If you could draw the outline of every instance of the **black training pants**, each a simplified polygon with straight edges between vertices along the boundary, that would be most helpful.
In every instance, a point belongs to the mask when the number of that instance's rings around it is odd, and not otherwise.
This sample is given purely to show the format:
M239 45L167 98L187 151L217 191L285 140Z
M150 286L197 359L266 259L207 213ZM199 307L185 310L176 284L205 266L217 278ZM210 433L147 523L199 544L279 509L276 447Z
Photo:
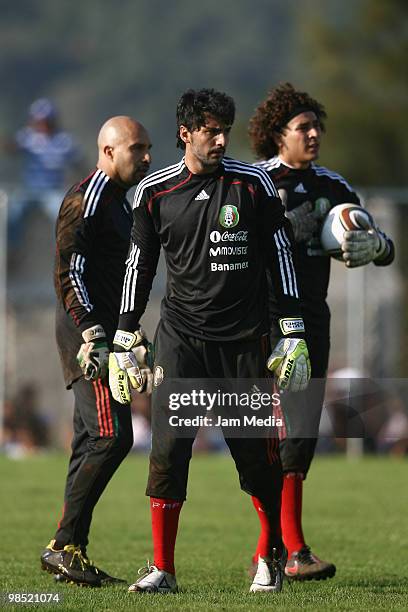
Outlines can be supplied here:
M192 338L174 329L167 321L161 321L156 334L155 345L155 374L159 369L164 379L218 379L259 378L264 377L267 354L267 343L265 337L247 342L227 342L221 343ZM180 437L175 429L170 426L166 414L167 406L165 393L160 392L161 387L157 386L153 391L152 402L152 448L150 458L149 475L146 494L152 497L184 500L186 495L189 465L192 453L192 447L198 427L191 437ZM249 494L257 497L266 505L279 520L282 479L282 470L279 456L277 439L235 437L225 439L237 468L241 488Z
M55 535L58 545L74 544L86 549L93 510L110 479L133 445L133 436L130 406L121 405L112 398L107 379L92 381L87 381L82 377L72 385L75 398L74 416L73 421L74 434L72 442L72 452L69 464L65 490L63 515Z

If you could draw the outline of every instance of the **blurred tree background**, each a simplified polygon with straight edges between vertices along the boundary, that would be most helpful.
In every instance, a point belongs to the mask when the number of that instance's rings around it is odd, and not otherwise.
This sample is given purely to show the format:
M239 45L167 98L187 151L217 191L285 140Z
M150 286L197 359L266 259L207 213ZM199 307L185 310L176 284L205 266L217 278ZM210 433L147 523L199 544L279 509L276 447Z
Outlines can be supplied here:
M236 100L238 112L230 153L252 161L246 130L248 119L269 88L278 82L288 80L317 97L328 107L329 121L321 162L336 169L353 182L365 185L402 185L406 183L405 169L408 159L406 58L408 49L408 5L405 0L306 0L208 0L204 3L193 0L84 0L78 3L67 0L0 0L2 18L0 23L2 96L0 102L0 133L3 138L9 136L25 122L28 104L36 97L47 96L55 100L60 110L63 126L72 131L84 147L91 167L95 158L95 135L102 122L112 114L130 114L140 119L150 130L154 145L153 169L176 160L180 154L175 151L175 105L181 93L188 87L212 86L230 93ZM13 177L15 161L4 160L0 180Z
M338 169L353 183L361 185L407 186L406 170L408 163L408 85L407 70L408 44L408 3L404 0L366 0L343 3L345 11L338 12L338 2L320 0L306 4L315 7L313 11L306 11L298 23L303 50L301 56L308 69L297 79L326 104L329 113L328 132L324 149L325 164Z

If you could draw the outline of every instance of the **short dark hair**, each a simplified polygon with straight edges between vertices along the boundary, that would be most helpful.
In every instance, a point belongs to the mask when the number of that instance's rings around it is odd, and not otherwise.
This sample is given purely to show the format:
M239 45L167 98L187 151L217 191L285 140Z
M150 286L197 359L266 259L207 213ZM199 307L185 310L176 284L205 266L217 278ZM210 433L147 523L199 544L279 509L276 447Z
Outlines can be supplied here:
M202 89L198 90L188 89L181 97L177 106L177 146L185 150L185 144L179 135L180 126L183 125L191 132L205 125L206 119L206 115L210 115L221 121L226 125L232 126L235 116L235 104L232 98L226 94L212 89Z
M257 108L249 124L249 135L252 147L257 157L261 159L267 159L278 154L278 147L273 137L273 133L281 133L288 122L298 114L307 111L311 111L315 113L323 131L325 130L324 121L327 116L324 106L304 92L295 90L291 83L286 82L279 85L270 91L265 99Z

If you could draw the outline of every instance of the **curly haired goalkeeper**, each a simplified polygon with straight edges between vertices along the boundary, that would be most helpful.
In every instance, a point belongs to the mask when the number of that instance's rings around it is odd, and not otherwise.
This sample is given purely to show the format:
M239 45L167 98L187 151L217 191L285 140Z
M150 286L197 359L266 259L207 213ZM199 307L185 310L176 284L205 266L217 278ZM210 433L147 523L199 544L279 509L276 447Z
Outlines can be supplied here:
M283 398L287 412L296 426L280 445L284 476L281 513L283 538L289 554L285 570L287 576L298 580L319 579L334 576L336 569L333 563L320 560L306 545L302 529L302 488L314 454L324 395L330 343L330 312L326 301L330 272L330 258L324 255L320 244L319 235L322 219L331 207L344 202L360 204L358 196L342 176L313 162L318 158L326 114L324 106L304 92L298 91L288 82L271 90L266 98L258 107L250 122L249 133L253 148L260 162L255 165L267 172L277 187L295 235L295 253L298 263L298 275L302 299L302 309L306 330L306 338L311 357L312 378L317 379L307 390L288 401ZM375 227L367 231L346 231L343 246L343 258L347 267L355 267L372 262L377 266L388 266L394 259L393 242ZM279 313L275 296L270 292L270 315L272 323L272 343L279 335L278 317ZM254 568L258 554L258 550L254 557Z

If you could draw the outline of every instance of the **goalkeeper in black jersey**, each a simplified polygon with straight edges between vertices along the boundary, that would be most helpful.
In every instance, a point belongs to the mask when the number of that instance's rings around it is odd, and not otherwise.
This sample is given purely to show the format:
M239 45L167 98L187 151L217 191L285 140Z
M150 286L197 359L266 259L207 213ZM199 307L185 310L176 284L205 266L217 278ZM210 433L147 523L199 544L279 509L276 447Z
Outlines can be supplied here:
M93 511L100 497L119 465L132 447L133 437L130 407L122 407L110 394L107 374L109 353L119 317L120 299L132 223L132 209L126 198L127 191L145 176L150 164L150 138L142 125L130 117L118 116L110 119L102 126L98 138L98 164L90 175L70 189L64 199L57 219L56 234L55 285L57 295L56 336L67 388L72 389L75 400L74 406L72 451L66 480L63 513L53 538L41 556L41 567L67 581L94 587L118 581L92 564L87 555L87 546Z
M268 362L269 370L278 372L279 386L294 390L305 389L309 376L308 354L304 339L296 275L292 255L293 233L273 183L263 170L224 156L235 112L234 101L224 93L205 88L199 91L189 90L180 99L177 110L178 145L185 150L185 157L178 163L153 173L140 183L135 193L132 238L123 290L119 327L114 340L115 353L110 356L110 386L115 399L124 403L130 402L131 389L149 388L153 380L148 360L149 347L138 323L145 310L161 247L165 253L167 269L167 291L162 303L161 318L155 340L154 382L152 408L152 446L147 492L151 499L154 563L129 590L166 593L177 590L174 563L174 550L180 510L186 495L188 471L194 437L180 437L165 418L168 402L160 401L163 379L258 378L265 376L268 332L266 268L272 276L280 312L280 339ZM257 573L251 591L280 591L282 581L279 561L282 551L279 516L282 475L276 440L227 437L226 441L236 464L242 489L251 495L257 511L263 518L263 542Z
M330 272L330 258L323 253L319 239L322 220L329 209L341 203L360 203L358 196L342 176L314 163L318 156L326 114L324 107L306 93L297 91L288 82L273 89L257 109L250 123L249 133L254 151L261 161L254 166L266 171L277 187L286 210L286 216L291 222L296 242L295 251L298 264L298 278L313 378L321 380L313 382L306 391L291 397L289 402L282 399L287 413L305 437L296 437L296 428L279 444L284 474L282 501L282 532L285 545L288 550L288 560L285 570L286 575L297 580L320 579L335 576L335 564L321 560L313 554L305 542L302 530L302 488L314 454L324 395L324 380L327 374L330 340L330 312L326 301ZM355 267L372 262L377 266L387 266L394 258L393 242L375 227L369 231L346 231L343 246L343 258L347 267ZM273 291L270 292L269 306L272 329L272 343L279 335L279 306ZM256 552L252 571L255 571Z

